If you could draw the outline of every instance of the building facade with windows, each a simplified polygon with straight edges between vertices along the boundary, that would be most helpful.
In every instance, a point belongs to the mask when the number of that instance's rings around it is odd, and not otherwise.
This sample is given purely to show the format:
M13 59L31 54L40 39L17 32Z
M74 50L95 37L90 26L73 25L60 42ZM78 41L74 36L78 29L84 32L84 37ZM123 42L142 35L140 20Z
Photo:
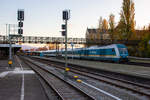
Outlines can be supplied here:
M109 36L108 30L103 31L105 30L101 31L98 29L91 28L87 28L86 32L86 36L85 36L88 43L88 41L92 41L95 42L93 41L105 40L109 40L110 38L110 34Z

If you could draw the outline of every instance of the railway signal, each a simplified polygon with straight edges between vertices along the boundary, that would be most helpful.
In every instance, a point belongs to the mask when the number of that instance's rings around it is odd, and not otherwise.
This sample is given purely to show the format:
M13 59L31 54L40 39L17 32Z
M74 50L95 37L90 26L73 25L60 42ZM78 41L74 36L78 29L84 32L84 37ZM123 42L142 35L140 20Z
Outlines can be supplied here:
M62 27L61 27L63 31L60 32L62 32L62 36L65 36L66 34L66 25L64 24L62 24Z
M15 34L11 34L10 29L11 24L8 24L9 26L8 30L9 28L8 32L9 30L8 34L9 32L9 59L8 63L11 68L12 62L13 64L12 59L12 45L11 41L12 43L11 39L15 37L21 37L23 33L23 28L22 30L24 18L24 10L18 10L17 13L18 17L17 15L18 25L19 28L18 29L18 34L17 35ZM7 28L7 25L6 26ZM14 31L14 33L15 33L15 32Z
M18 18L17 18L19 22L18 23L18 28L19 26L18 33L20 35L24 34L23 33L23 28L22 30L23 26L24 16L24 10L18 10Z
M20 35L23 34L23 29L18 29L18 32Z
M70 16L70 10L64 10L63 13L63 20L69 20Z
M18 22L18 27L23 27L23 22Z
M64 10L62 13L62 18L65 22L65 24L62 24L62 29L65 31L62 31L62 35L65 36L65 66L66 68L64 69L70 69L68 68L67 57L67 22L70 18L70 10ZM69 74L66 72L69 72L65 70L65 75Z
M66 31L60 31L62 32L62 36L65 36L66 35Z
M66 25L64 24L62 24L62 29L65 30L66 29Z
M24 10L18 10L18 20L19 20L23 21L24 19Z

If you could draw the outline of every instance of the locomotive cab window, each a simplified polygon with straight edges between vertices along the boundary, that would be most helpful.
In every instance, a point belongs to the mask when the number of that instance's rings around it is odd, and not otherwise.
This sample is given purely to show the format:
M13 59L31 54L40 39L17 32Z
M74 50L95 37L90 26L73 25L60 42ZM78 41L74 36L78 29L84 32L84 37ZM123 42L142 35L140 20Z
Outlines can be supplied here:
M127 54L128 52L126 48L119 48L120 55L121 54Z

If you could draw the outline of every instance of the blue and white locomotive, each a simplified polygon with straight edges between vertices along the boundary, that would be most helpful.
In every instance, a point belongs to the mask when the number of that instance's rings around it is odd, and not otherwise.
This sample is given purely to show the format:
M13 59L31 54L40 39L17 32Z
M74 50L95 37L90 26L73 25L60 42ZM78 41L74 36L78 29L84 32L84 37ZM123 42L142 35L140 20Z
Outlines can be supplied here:
M71 57L81 59L95 60L108 61L121 62L128 61L128 51L126 46L122 44L113 44L111 45L99 47L93 47L85 48L75 49L72 51L73 50L68 50L67 53L68 53L68 57ZM62 51L62 56L65 56L65 51Z
M76 48L72 50L73 49L68 49L67 52L67 56L68 58L72 58L73 56L73 58L82 59L94 60L107 61L120 62L124 62L128 61L128 51L126 46L122 44L114 44L105 46L98 47L98 46L86 48ZM40 56L47 56L54 57L60 55L62 56L60 57L64 57L65 55L65 50L62 50L58 52L59 51L53 50L49 50L47 51L40 51L39 54L40 52Z

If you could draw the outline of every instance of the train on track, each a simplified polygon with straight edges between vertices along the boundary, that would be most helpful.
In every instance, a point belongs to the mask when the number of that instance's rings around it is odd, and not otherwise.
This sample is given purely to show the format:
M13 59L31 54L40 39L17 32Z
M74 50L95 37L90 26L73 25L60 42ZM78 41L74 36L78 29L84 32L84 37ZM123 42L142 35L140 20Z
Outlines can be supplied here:
M97 46L86 48L76 48L72 50L73 49L68 49L67 52L67 57L70 58L79 59L96 60L105 61L122 62L127 62L128 60L128 51L126 46L122 44L113 44L111 45L103 46L99 47ZM41 51L27 52L25 52L29 54L28 55L40 56L53 57L59 56L60 57L65 57L65 50L58 51L54 50L50 50L46 51Z

